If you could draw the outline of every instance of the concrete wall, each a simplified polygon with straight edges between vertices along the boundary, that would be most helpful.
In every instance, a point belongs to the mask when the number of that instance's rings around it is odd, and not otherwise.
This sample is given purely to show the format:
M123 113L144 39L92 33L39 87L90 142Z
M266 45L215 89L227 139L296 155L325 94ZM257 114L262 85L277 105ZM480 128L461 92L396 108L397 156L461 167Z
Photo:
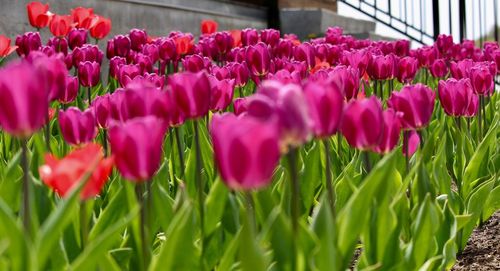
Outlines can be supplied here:
M215 19L219 24L220 29L239 29L248 27L263 28L267 27L267 13L265 9L224 1L207 0L45 0L44 3L49 3L52 12L62 14L69 14L71 8L81 6L94 8L94 12L101 15L112 19L113 26L111 34L126 33L132 28L145 28L150 35L157 36L167 35L171 30L178 30L198 34L201 19ZM33 30L27 19L26 5L31 0L0 0L0 34L6 35L14 39L16 35ZM46 41L48 29L43 29L42 34Z

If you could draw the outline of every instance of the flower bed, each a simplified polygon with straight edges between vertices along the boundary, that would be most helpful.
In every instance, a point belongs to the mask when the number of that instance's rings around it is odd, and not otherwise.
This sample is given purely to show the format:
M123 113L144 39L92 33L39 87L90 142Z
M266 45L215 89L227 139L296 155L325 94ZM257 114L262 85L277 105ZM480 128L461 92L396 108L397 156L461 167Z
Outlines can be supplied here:
M111 21L86 8L75 8L70 15L53 15L47 6L35 1L27 6L30 24L42 32L46 26L54 36L43 45L38 31L17 36L14 47L8 38L0 35L0 54L2 58L16 51L19 57L0 67L0 123L1 129L0 206L0 270L344 270L348 268L388 270L449 270L465 247L472 231L500 208L499 100L494 81L500 66L500 47L491 42L478 49L471 40L456 44L451 36L441 35L434 45L411 49L408 40L389 42L354 39L333 26L320 38L304 41L273 29L217 31L217 23L210 20L201 22L201 36L175 31L163 37L152 37L139 28L107 40L105 53L89 41L89 35L98 43L110 33ZM109 67L103 62L104 54L109 60Z

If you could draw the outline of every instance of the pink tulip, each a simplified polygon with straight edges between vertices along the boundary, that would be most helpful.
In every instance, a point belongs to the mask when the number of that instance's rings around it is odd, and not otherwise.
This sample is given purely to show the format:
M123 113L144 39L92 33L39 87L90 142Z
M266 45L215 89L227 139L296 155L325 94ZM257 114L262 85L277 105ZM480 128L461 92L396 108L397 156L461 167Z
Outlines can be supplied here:
M343 103L344 99L341 92L338 88L333 87L333 85L324 83L310 81L304 86L304 91L309 107L309 113L313 121L313 128L315 136L321 138L330 136L336 133L339 127L340 122L343 110Z
M219 56L223 56L227 53L232 49L234 44L234 40L230 33L228 32L218 32L214 34L214 39L217 49Z
M488 96L492 94L494 90L494 83L493 76L491 72L487 66L483 65L476 65L470 69L470 77L473 88L476 94Z
M238 98L233 101L234 110L234 114L236 115L240 115L248 111L248 98Z
M451 76L456 79L469 78L470 76L470 70L474 64L473 60L467 59L466 59L458 62L451 62L450 67Z
M119 71L121 66L126 65L126 59L122 57L116 56L112 58L111 57L109 64L109 76L110 76L115 79L119 78Z
M261 42L255 45L247 47L246 52L246 62L252 75L256 77L265 77L269 72L271 62L271 58L268 46Z
M448 67L444 59L436 59L432 64L429 69L432 75L433 76L437 78L441 78L445 77L448 73Z
M168 116L167 110L168 106L166 99L166 92L159 90L152 82L147 81L130 82L125 89L123 98L121 102L121 121L126 121L130 119L152 115L158 118L164 118ZM111 101L113 104L113 96Z
M114 56L126 57L129 55L131 47L131 41L129 37L127 36L122 35L118 35L114 37L113 42L113 48Z
M123 177L131 181L140 182L150 180L158 169L160 165L162 150L162 144L167 128L166 122L153 116L147 116L147 117L132 119L120 125L114 125L109 130L109 138L111 150L115 157L115 161L117 168Z
M476 95L473 90L470 80L466 78L458 80L451 78L445 81L439 81L438 89L439 93L439 99L444 110L446 114L457 117L466 116L470 110L469 107L473 107L473 96L477 96Z
M63 93L58 99L62 104L67 104L72 102L75 100L79 90L79 84L78 77L67 76L66 81L66 87Z
M292 41L287 39L280 39L277 44L274 48L274 53L276 57L281 58L291 58L293 51L294 46Z
M78 75L81 85L85 87L93 87L97 85L99 83L100 79L100 67L99 63L95 62L94 62L84 61L86 62L81 62L78 67Z
M243 46L248 46L257 44L258 40L259 42L259 37L258 33L256 29L246 28L248 29L243 29L241 33L241 41Z
M360 77L357 69L341 65L336 67L332 71L328 73L328 81L333 85L337 87L343 94L348 101L352 99L357 97L359 90L360 81Z
M403 83L410 83L414 78L418 70L418 61L416 58L412 57L402 57L404 58L400 58L398 62L396 67L395 74L398 80Z
M209 68L210 67L205 64L211 65L211 64L210 60L206 61L205 61L204 57L203 57L199 55L190 55L183 58L182 62L183 66L186 72L187 71L195 73L204 70L205 70Z
M129 65L123 65L119 68L118 75L118 80L121 86L123 87L125 86L137 76L141 74L141 70L139 66L137 65L131 64Z
M294 59L301 62L305 62L308 70L311 70L315 65L315 52L314 48L311 44L306 42L299 45L294 49Z
M442 55L448 55L452 49L453 45L454 45L453 41L453 37L450 35L440 34L437 39L435 44L437 48Z
M397 40L394 44L394 52L397 56L402 57L408 56L409 54L410 48L410 44L409 40Z
M261 41L265 43L271 47L272 48L274 48L277 44L280 39L280 31L275 29L264 29L260 31L260 33Z
M435 99L435 92L427 86L419 83L417 84L404 86L399 92L395 91L392 93L387 103L389 108L393 108L395 111L403 113L402 120L403 129L410 130L419 129L427 125L431 118L433 112Z
M142 51L141 49L142 54L146 55L150 58L153 63L156 63L159 59L159 49L157 45L155 44L144 44L142 47Z
M47 45L48 46L53 48L55 52L61 53L65 55L69 54L68 53L68 40L65 38L53 37L48 40Z
M165 61L169 61L173 60L177 58L176 46L174 40L170 38L163 38L156 41L159 51L159 56L161 60Z
M68 42L69 46L72 50L76 48L81 47L87 42L88 32L86 29L82 28L76 29L78 28L73 28L68 34Z
M383 124L380 124L383 126L383 130L380 142L372 150L380 154L387 154L395 148L398 143L400 137L401 129L401 123L400 119L402 114L394 111L393 109L389 108L383 112Z
M45 80L48 84L50 89L48 98L50 102L58 99L63 96L66 88L66 79L68 76L68 71L64 62L60 57L55 56L49 57L39 52L31 52L26 58L27 61L32 63L34 67L40 70L44 75Z
M18 61L10 63L0 70L0 125L6 132L18 137L28 137L35 132L45 124L48 107L48 98L50 87L45 80L44 73L29 63L23 61L19 62Z
M358 50L356 51L344 51L341 58L343 64L358 69L359 71L360 76L363 76L367 68L370 61L371 57L370 53L366 50Z
M420 138L419 134L416 131L413 130L406 132L406 136L405 134L406 139L404 140L403 141L402 151L404 156L408 156L411 157L417 151L418 147L420 144Z
M182 114L188 118L192 119L196 119L201 117L208 113L210 105L211 89L210 82L207 76L204 72L194 73L184 72L174 74L168 77L168 85L172 94L172 96Z
M231 79L231 72L229 68L230 66L228 65L226 66L221 67L217 66L212 66L210 69L210 73L218 79L220 80L227 79Z
M418 48L416 51L416 57L418 58L420 66L423 67L430 67L430 66L438 57L438 50L433 46L423 46L425 47Z
M234 79L226 79L220 80L213 76L209 76L211 88L210 106L210 110L215 111L222 111L226 109L230 104L233 98L234 90Z
M390 54L385 56L381 55L372 56L372 57L367 68L367 72L370 77L375 80L386 80L392 78L394 75L395 66L397 62L396 57L392 54Z
M467 111L465 114L465 117L473 117L477 115L479 107L479 96L477 95L473 95Z
M111 106L110 103L110 94L106 94L102 96L97 96L92 102L91 107L94 113L96 122L100 129L101 128L107 129L109 124Z
M361 99L357 100L353 100L345 107L341 124L341 131L347 141L351 146L361 150L369 150L377 146L382 139L384 131L383 127L384 119L382 105L379 99L372 95L370 98Z
M32 51L36 51L40 49L41 45L41 38L39 33L37 32L27 32L27 33L17 36L15 43L17 47L16 51L19 56L27 56Z
M142 45L147 43L148 36L145 30L135 29L131 29L133 30L130 30L129 36L131 43L131 49L135 51L140 51L142 46Z
M242 189L244 190L261 188L269 184L274 171L280 158L280 154L278 133L275 127L269 123L262 122L249 116L238 116L229 113L222 115L214 115L210 128L210 132L213 142L216 165L220 173L223 180L230 189Z
M92 110L88 109L83 112L75 107L71 107L64 111L60 110L58 119L61 132L63 137L66 142L72 145L78 145L90 142L96 137L97 133L96 125L94 114Z

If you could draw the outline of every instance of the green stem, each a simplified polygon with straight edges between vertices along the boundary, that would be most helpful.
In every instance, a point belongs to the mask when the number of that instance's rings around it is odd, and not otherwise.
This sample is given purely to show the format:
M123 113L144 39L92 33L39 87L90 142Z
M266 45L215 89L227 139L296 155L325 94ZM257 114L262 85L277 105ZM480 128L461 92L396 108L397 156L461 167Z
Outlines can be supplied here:
M144 189L142 183L138 183L135 187L136 196L138 201L140 205L140 233L142 258L141 259L141 267L144 271L148 269L149 257L149 243L147 239L147 213L146 215L147 210L146 201L144 195Z
M27 139L22 137L21 142L22 151L21 154L21 161L20 161L23 172L23 181L22 186L23 190L23 195L22 214L25 233L27 236L31 236L31 225L30 216L31 212L30 207L30 189L29 166L28 157Z
M80 219L80 224L81 242L81 246L82 250L86 247L88 240L89 223L88 219L87 210L87 205L85 201L82 201L80 205L80 211L79 209Z
M249 223L251 227L252 232L255 232L256 228L255 215L255 211L253 197L251 192L249 191L245 191L244 193L246 201L247 207L247 212L249 220Z
M243 95L242 87L240 87L242 86L238 87L238 90L240 98L241 98L245 97Z
M478 119L477 121L478 125L478 143L477 141L478 145L482 139L482 108L481 110L482 104L482 96L480 96L479 101Z
M105 157L109 156L108 155L108 144L107 135L107 131L108 130L104 129L102 131L102 143Z
M45 138L46 151L50 153L51 153L50 138L51 133L50 130L50 123L49 112L47 109L46 118L47 122L44 128Z
M92 90L92 87L88 87L87 91L88 99L88 103L89 107L90 107L92 100L91 94Z
M184 158L182 142L180 136L179 131L180 127L176 127L175 129L174 127L174 131L176 143L178 149L179 161L181 169L180 172L180 176L182 180L184 177Z
M374 79L373 93L376 97L377 95L377 91L378 83L377 82L379 81L375 80Z
M292 247L293 255L292 266L292 270L297 270L297 264L296 260L298 259L298 245L297 243L299 231L299 214L300 192L300 187L298 175L297 164L297 151L295 148L291 148L288 154L288 160L290 169L291 185L291 209L292 229L292 233L294 237L292 240Z
M488 129L487 127L487 123L486 106L486 101L485 96L480 96L480 98L482 101L481 105L482 103L481 109L483 110L482 114L483 120L483 128L485 133L487 133Z
M332 214L333 216L335 213L335 192L334 187L332 183L331 166L330 155L330 151L328 139L324 139L323 142L325 154L325 161L326 165L325 170L326 180L326 184L328 195L329 202Z
M366 175L368 175L370 173L371 169L371 164L369 156L369 152L367 151L362 151L363 155L363 159L365 167Z
M195 176L198 193L198 200L200 216L201 248L201 254L200 261L203 266L204 246L204 239L205 235L204 226L204 207L203 182L201 174L202 166L201 148L200 145L198 121L194 121L195 142L196 162L196 172Z

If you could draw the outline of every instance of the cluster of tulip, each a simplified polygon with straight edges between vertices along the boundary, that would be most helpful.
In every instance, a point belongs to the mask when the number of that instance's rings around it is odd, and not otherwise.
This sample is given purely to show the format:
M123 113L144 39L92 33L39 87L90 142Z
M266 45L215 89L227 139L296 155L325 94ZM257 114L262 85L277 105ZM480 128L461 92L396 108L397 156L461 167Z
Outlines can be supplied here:
M470 124L472 118L477 125L477 145L481 142L487 127L496 127L494 123L487 123L486 106L493 115L494 78L500 73L500 49L497 43L486 42L483 48L477 48L471 40L455 44L451 36L440 35L434 45L411 50L407 40L387 41L359 40L344 34L339 27L329 27L324 36L301 43L294 34L283 35L275 29L217 31L217 23L210 20L203 21L198 41L192 34L175 31L164 37L149 36L145 30L133 29L126 35L116 35L107 41L105 54L99 47L88 43L88 35L100 41L111 31L111 21L93 13L92 9L78 7L72 10L70 15L54 15L47 5L32 1L27 7L30 24L40 30L48 25L53 37L43 46L39 32L29 32L17 37L13 47L8 38L0 35L0 60L15 51L21 59L10 62L0 69L0 125L3 131L21 140L24 175L22 213L26 229L30 231L30 203L29 168L27 162L29 139L45 125L46 152L45 164L39 168L39 177L63 198L80 185L80 200L88 200L100 195L115 165L122 177L136 183L146 219L151 197L151 182L163 164L162 158L164 151L173 191L191 175L195 175L195 189L198 193L202 253L206 220L203 207L207 181L211 184L218 173L229 189L248 191L265 188L273 182L283 154L290 161L292 232L300 233L299 204L301 197L297 154L316 142L324 144L326 171L326 194L334 214L336 191L331 170L331 146L336 147L337 156L352 157L352 149L342 148L344 138L351 147L364 153L364 175L369 174L374 154L387 155L402 144L401 151L407 157L406 174L410 174L408 161L425 139L425 129L442 110L436 104L436 94L444 113L454 118L459 128L463 120ZM215 169L204 168L207 158L201 145L209 142L213 148ZM185 145L191 131L193 140L188 160L195 160L193 168L184 158L187 151ZM156 232L145 219L141 234L143 242L147 242L147 233ZM103 70L104 54L110 60L106 79ZM143 243L143 264L148 265L147 244ZM66 143L58 141L60 137L75 149L68 154ZM57 119L59 128L52 126L52 119ZM146 193L140 194L144 182ZM299 249L294 241L294 254ZM337 133L338 144L332 141ZM103 145L95 143L99 137ZM65 157L60 159L54 153Z

